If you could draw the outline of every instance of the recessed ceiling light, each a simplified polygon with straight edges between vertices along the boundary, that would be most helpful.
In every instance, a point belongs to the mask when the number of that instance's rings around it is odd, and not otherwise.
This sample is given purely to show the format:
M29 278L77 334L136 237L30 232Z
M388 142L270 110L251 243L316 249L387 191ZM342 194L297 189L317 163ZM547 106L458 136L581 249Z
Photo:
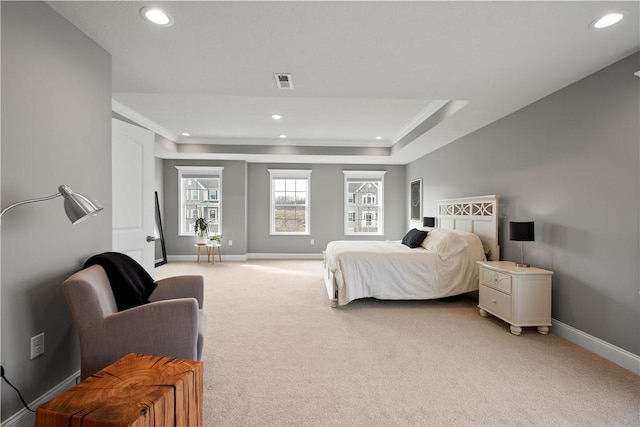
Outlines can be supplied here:
M169 26L173 25L174 21L172 17L161 9L154 7L143 7L140 11L141 16L145 19L155 24L165 26Z
M376 136L375 138L376 140L380 140L383 138L380 136Z
M279 138L283 139L287 138L287 136L283 134L282 134L278 136L280 137Z
M275 120L279 120L283 117L281 115L277 114L273 114L271 117Z
M624 15L622 12L614 12L605 15L599 18L592 22L591 26L596 29L600 29L608 27L613 25L619 22L623 19Z
M186 132L184 132L180 135L185 136L190 136L190 133Z

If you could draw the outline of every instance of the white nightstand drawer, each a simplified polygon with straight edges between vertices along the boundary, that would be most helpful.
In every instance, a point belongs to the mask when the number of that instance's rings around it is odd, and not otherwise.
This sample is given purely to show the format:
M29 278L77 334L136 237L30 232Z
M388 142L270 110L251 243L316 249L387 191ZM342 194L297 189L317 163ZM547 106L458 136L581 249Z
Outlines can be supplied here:
M481 283L492 288L499 290L506 293L510 295L511 293L511 277L510 275L499 272L485 268L481 268Z
M479 295L479 305L486 310L506 320L510 320L512 311L511 308L511 296L505 294L501 292L483 285L481 285Z

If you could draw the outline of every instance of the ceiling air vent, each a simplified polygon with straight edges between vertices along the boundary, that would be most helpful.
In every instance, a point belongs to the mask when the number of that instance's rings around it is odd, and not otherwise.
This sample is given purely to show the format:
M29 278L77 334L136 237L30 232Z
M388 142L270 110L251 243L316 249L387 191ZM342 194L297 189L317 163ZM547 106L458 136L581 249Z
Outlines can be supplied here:
M293 86L291 74L274 74L277 86L280 89L287 89L292 90Z

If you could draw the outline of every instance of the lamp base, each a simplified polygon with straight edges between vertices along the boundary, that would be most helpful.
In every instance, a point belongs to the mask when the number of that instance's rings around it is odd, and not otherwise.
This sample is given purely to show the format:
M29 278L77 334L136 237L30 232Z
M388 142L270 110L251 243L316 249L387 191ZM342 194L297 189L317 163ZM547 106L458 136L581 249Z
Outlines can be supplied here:
M517 267L524 268L529 268L530 266L529 264L521 263L515 263L516 268Z

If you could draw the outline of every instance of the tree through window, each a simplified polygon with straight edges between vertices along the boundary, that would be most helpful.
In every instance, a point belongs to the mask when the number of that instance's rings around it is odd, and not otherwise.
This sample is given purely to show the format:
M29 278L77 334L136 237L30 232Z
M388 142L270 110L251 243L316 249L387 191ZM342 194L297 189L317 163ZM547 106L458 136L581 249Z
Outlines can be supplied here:
M271 185L270 233L275 235L280 234L310 234L309 218L310 218L309 198L310 178L311 170L283 170L269 169Z

